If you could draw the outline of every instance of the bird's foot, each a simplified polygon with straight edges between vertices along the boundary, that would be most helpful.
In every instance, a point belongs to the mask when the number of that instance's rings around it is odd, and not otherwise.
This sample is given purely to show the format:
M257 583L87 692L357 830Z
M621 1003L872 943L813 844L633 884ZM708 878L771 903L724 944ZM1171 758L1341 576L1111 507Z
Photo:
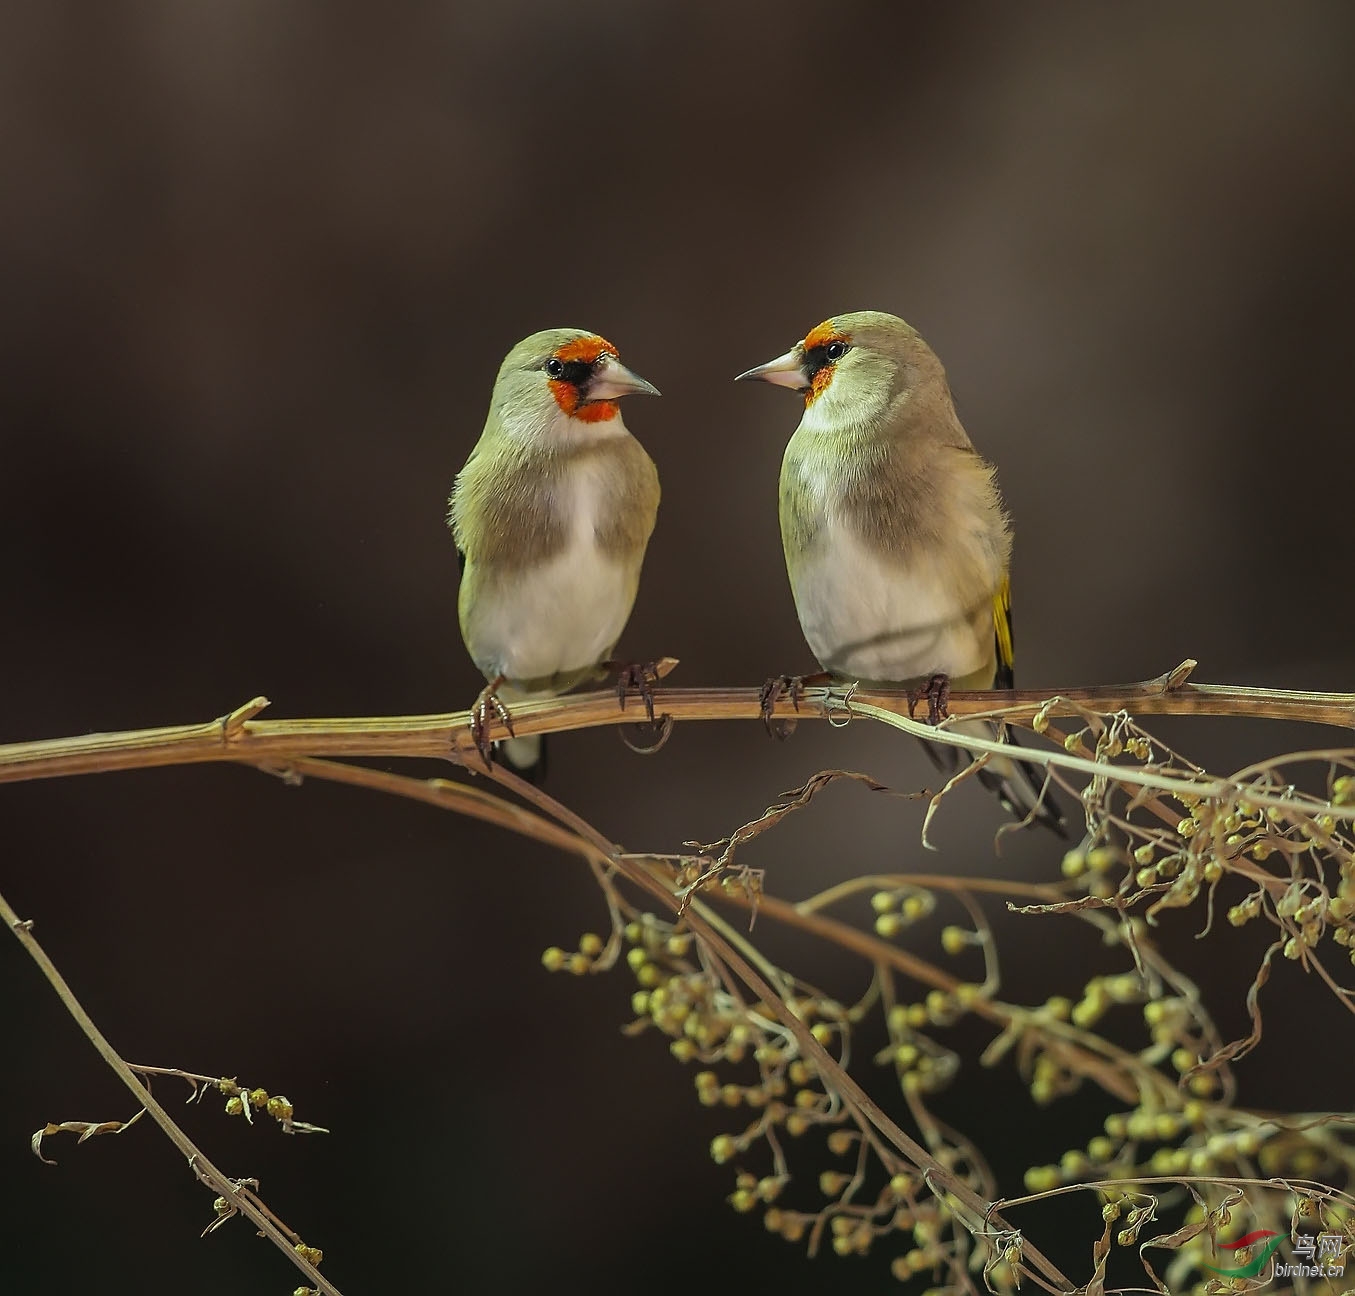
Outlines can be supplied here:
M471 737L488 771L491 765L493 740L488 736L492 721L495 717L502 723L511 738L516 736L510 712L498 696L497 689L505 683L505 676L499 675L481 691L471 709Z
M921 689L908 689L909 718L914 718L915 709L919 702L925 699L928 705L927 723L934 727L948 717L948 703L950 692L950 677L943 673L937 673L932 675Z
M809 686L817 686L831 682L832 676L827 672L822 671L806 676L779 675L769 678L762 686L759 693L760 714L769 736L782 741L794 732L796 721L792 717L777 722L773 717L777 703L784 698L788 698L797 713Z
M671 732L673 722L671 716L665 715L655 719L653 688L678 664L675 658L666 657L643 663L608 661L602 663L603 669L616 675L616 688L619 707L624 711L628 697L633 689L645 707L647 725L631 725L640 741L631 742L622 730L617 730L622 742L632 750L645 754L651 754L663 746Z
M652 724L655 720L653 692L654 686L671 672L678 663L676 658L665 657L642 663L608 660L601 664L603 670L616 675L616 687L619 706L624 711L629 693L634 690L644 704L648 721Z

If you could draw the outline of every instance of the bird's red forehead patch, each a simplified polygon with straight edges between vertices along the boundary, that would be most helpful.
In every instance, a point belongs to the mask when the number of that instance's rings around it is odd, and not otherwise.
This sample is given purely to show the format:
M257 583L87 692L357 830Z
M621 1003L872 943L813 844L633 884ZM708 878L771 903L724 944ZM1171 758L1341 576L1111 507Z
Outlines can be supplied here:
M564 344L553 353L555 358L567 363L576 361L591 364L595 363L603 354L618 355L616 347L602 337L594 335L572 340Z
M836 341L846 343L850 342L850 335L835 328L834 322L830 319L816 326L805 338L802 345L806 351L829 344Z

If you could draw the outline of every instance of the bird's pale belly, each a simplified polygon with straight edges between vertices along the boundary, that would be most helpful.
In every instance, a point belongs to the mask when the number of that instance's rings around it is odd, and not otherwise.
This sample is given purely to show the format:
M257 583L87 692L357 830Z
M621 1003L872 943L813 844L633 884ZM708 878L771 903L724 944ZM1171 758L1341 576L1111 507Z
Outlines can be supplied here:
M512 681L542 680L591 667L608 657L628 619L636 589L635 574L591 545L574 547L537 569L489 580L480 586L469 624L462 627L474 660L488 678L502 674Z
M801 559L792 575L792 588L803 631L814 655L824 668L855 680L902 681L943 673L957 679L981 672L995 660L990 606L965 609L922 559L908 565L886 562L834 527L827 541Z

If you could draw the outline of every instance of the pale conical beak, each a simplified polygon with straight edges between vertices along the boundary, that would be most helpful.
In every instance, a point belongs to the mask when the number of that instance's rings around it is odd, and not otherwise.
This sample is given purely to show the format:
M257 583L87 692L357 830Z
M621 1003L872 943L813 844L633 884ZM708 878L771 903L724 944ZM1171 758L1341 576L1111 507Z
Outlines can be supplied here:
M810 387L810 382L804 371L802 354L798 346L783 355L762 365L753 368L737 376L734 381L758 380L789 388L793 390L804 390Z
M585 392L586 401L612 400L630 394L646 394L657 396L661 394L658 389L620 363L614 356L605 353L587 380Z

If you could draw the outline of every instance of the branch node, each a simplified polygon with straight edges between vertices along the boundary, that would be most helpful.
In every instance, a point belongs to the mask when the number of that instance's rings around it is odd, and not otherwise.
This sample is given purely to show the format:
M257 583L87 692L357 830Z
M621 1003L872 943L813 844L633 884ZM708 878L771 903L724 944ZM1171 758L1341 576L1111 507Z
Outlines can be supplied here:
M679 663L679 659L671 656L666 656L656 660L652 664L653 672L657 679L661 680L673 671Z
M1180 689L1186 682L1198 664L1197 660L1186 658L1171 671L1159 678L1160 693L1169 693Z
M255 717L270 705L269 698L257 696L220 719L223 740L228 742L236 739L242 735L246 722Z

